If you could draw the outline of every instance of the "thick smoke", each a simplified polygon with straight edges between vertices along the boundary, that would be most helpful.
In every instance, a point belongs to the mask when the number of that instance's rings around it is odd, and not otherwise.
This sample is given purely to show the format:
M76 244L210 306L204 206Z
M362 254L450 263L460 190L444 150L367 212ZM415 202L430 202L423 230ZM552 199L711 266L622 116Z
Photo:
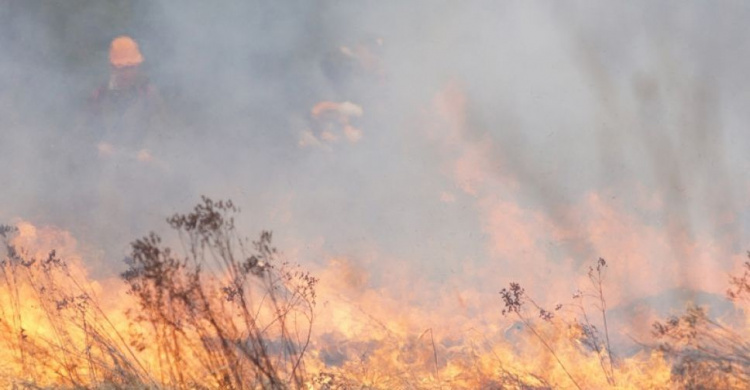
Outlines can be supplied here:
M373 275L368 283L386 286L405 272L456 289L476 287L491 295L511 278L565 292L590 261L602 255L614 264L612 271L624 297L653 294L678 286L718 291L748 243L748 102L745 71L748 67L747 8L744 4L668 3L550 4L539 2L394 2L387 4L316 2L86 1L56 2L5 0L1 4L0 67L3 182L0 216L69 228L97 256L92 265L104 273L117 271L129 241L151 230L163 230L163 217L190 207L202 195L232 199L243 208L243 231L275 230L281 248L309 264L323 265L328 257L346 257ZM112 208L91 206L103 184L71 161L97 152L79 137L90 92L108 78L107 48L112 38L127 33L141 44L147 73L164 98L163 155L156 155L159 186L115 184L122 203Z

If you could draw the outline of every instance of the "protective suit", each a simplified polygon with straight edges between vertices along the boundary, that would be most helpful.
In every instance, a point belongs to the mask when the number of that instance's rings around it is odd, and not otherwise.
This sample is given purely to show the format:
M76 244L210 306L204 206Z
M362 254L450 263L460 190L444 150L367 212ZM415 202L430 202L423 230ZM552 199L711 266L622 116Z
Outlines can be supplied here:
M109 54L111 69L109 80L94 91L91 97L86 128L87 158L90 164L88 177L92 182L92 196L90 207L93 233L103 246L121 246L115 252L124 253L130 241L144 233L145 226L143 216L155 213L161 214L159 204L163 202L168 181L169 165L162 159L164 145L161 139L164 129L162 101L156 88L150 83L141 66L144 60L136 42L131 37L121 36L112 41Z
M163 130L160 125L162 102L157 90L149 81L141 68L143 58L135 41L128 37L118 37L112 43L110 50L110 61L112 68L108 82L97 89L91 97L88 129L100 152L104 154L110 153L127 154L134 156L146 149L157 147L158 134Z

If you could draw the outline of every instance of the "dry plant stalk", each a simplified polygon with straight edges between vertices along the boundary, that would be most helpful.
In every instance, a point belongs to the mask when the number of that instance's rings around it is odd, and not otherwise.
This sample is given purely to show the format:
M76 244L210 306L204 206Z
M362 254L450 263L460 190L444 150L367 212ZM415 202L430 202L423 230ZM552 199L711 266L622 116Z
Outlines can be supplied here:
M593 292L577 291L573 296L573 303L556 305L555 311L559 311L566 306L574 307L576 316L571 323L562 318L562 322L575 331L579 342L597 354L602 372L610 386L616 386L615 373L615 364L609 334L609 329L606 312L607 307L603 288L604 272L607 266L606 260L599 258L594 266L589 267L588 276L593 288ZM500 293L504 305L503 314L514 314L544 347L552 356L576 388L581 388L581 386L563 362L552 343L544 337L535 326L531 318L525 314L524 305L528 303L538 312L538 318L551 325L556 316L552 312L544 309L526 294L525 290L517 283L510 283L509 288L503 288ZM602 321L603 335L595 324L591 321L584 298L594 299L593 307L600 312Z
M387 338L377 348L396 350L400 366L386 365L386 372L364 360L346 362L341 370L309 372L306 363L314 318L316 278L285 261L272 244L271 232L262 232L257 242L241 238L235 231L234 217L239 211L231 201L214 201L204 197L191 213L174 215L167 222L178 234L181 254L164 245L161 238L153 233L132 243L132 253L122 276L137 304L127 312L132 323L129 336L121 335L101 307L93 291L54 250L40 258L12 244L18 229L0 225L0 324L3 361L14 366L13 377L0 376L1 386L20 388L55 388L287 389L413 388L430 389L465 387L463 379L480 369L465 358L450 362L464 371L461 375L448 377L443 370L452 356L479 355L475 348L466 353L448 352L430 328L407 340ZM684 315L653 324L658 350L671 360L671 383L681 388L750 388L750 343L730 327L709 317L703 308L689 307ZM617 388L616 373L623 360L615 360L610 340L604 286L606 261L600 258L588 271L590 289L574 293L572 303L558 305L553 312L541 308L517 282L500 292L504 306L503 314L515 316L543 346L577 389L589 386L557 349L561 345L543 327L561 334L560 323L575 331L572 339L596 356L607 384ZM496 355L494 377L474 378L485 388L547 389L559 386L538 373L517 374L504 368L504 361ZM729 298L739 304L747 302L750 295L750 260L740 276L730 278ZM435 380L420 378L408 369L427 362ZM573 309L572 321L554 314L566 306ZM156 357L147 364L142 357Z
M305 353L309 345L314 315L316 278L285 262L279 262L279 254L271 244L271 232L262 232L258 241L249 242L235 234L234 215L239 211L231 201L213 201L204 197L191 213L175 215L168 219L169 225L179 233L186 255L179 258L169 247L163 247L159 236L152 234L134 242L128 270L122 275L139 304L138 310L130 313L132 319L149 327L159 360L160 370L165 376L161 381L177 388L214 387L233 389L255 389L302 388L306 382Z
M691 304L683 315L670 317L663 321L653 323L653 335L662 342L657 347L673 360L672 379L675 383L688 388L750 388L750 342L731 328L709 317L704 308ZM727 297L746 310L750 294L750 262L745 262L742 276L730 276L730 288L727 292Z
M54 385L74 388L134 386L147 387L156 385L148 371L138 359L99 305L90 287L77 279L65 261L59 258L53 249L45 258L34 258L22 248L16 248L11 239L19 232L14 227L0 226L0 240L5 250L0 259L0 309L2 334L0 341L4 363L12 366L16 376L0 378L4 385L26 388Z

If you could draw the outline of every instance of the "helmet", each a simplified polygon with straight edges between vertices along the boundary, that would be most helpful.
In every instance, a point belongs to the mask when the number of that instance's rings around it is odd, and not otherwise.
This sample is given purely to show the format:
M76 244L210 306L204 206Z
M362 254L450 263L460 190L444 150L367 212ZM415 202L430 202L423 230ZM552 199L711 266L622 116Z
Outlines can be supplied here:
M140 52L137 43L131 38L127 36L119 36L112 41L109 54L110 62L113 66L118 68L123 67L138 65L143 62L143 57Z

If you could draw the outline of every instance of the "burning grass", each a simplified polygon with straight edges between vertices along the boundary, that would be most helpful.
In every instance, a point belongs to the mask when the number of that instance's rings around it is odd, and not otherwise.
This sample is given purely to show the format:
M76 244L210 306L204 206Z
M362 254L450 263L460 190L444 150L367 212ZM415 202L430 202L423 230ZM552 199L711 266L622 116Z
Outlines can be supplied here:
M514 282L500 292L496 307L488 309L515 321L509 328L502 325L502 318L489 317L489 324L468 327L464 333L444 332L440 323L399 328L356 302L326 297L326 305L337 314L322 331L316 331L319 309L316 304L320 290L331 296L330 288L319 285L317 278L290 263L272 246L272 235L264 231L255 242L241 237L235 229L234 217L239 211L232 202L205 199L190 212L167 219L177 236L178 250L169 247L154 233L133 242L131 255L119 281L91 281L67 233L21 223L0 229L4 251L0 263L0 329L0 386L7 388L83 388L268 389L291 388L314 389L394 389L703 388L747 388L749 384L750 346L743 331L709 317L703 309L691 306L684 315L653 324L655 339L636 353L619 357L610 337L612 330L605 293L607 261L599 259L588 270L589 287L549 310L536 303L521 285ZM737 305L747 302L750 266L747 262L744 275L732 278L729 296Z

